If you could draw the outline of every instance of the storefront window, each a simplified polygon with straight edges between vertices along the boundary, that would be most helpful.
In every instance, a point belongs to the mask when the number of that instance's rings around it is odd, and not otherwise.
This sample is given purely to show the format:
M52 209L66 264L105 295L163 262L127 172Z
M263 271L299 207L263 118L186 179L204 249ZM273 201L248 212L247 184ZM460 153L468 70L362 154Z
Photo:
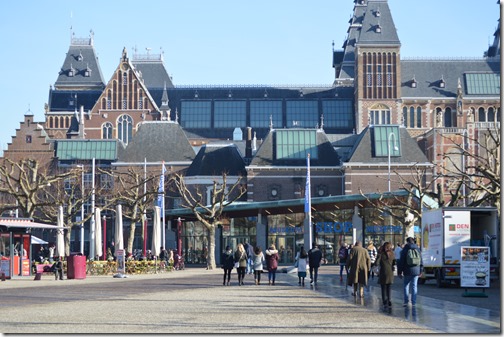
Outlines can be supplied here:
M404 229L402 224L396 221L388 213L375 209L365 209L364 239L364 245L367 245L371 240L377 248L386 242L391 242L394 246L396 242L404 242Z
M208 255L208 231L204 225L199 222L185 222L183 228L182 238L183 246L183 253L186 264L206 264Z
M315 234L316 241L322 251L323 257L323 262L327 264L338 264L338 252L343 243L352 244L352 238L353 226L352 222L353 210L336 210L332 212L318 212L314 214L313 213Z
M239 243L243 244L246 242L250 243L251 245L255 247L257 243L256 240L256 235L257 217L248 217L246 218L240 218L230 219L228 224L224 224L222 227L223 233L223 244L222 249L224 249L228 244L234 251Z
M276 215L268 216L268 232L267 245L275 244L276 247L279 252L279 256L280 258L279 263L284 264L293 264L297 252L304 243L304 221L305 215L302 213L295 213L297 214L281 215Z

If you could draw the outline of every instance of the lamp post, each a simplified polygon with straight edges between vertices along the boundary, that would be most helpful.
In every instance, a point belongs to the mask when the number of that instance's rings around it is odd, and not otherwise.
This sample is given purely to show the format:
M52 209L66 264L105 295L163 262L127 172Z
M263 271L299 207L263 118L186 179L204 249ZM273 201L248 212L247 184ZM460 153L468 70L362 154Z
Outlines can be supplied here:
M84 254L84 204L84 165L77 165L78 168L81 168L81 196L82 200L81 205L81 220L82 222L80 228L80 252L83 256Z
M392 137L394 138L394 150L396 151L398 150L396 137L394 133L395 132L390 132L388 138L388 192L391 192L391 176L390 178L391 172L391 147L390 145Z

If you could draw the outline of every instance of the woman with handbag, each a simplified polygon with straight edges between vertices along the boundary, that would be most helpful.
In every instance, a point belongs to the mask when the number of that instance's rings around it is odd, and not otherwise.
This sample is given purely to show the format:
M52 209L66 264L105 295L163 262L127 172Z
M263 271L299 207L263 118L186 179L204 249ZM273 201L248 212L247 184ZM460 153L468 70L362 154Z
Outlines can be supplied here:
M308 255L306 251L303 246L301 246L301 250L297 254L296 258L296 262L298 270L298 284L304 286L304 281L306 277L307 273L306 272L308 260Z
M247 264L247 260L248 258L243 245L242 243L238 244L234 257L235 265L237 269L238 278L238 282L239 286L244 285L243 279L244 281L245 272Z
M226 277L227 279L227 284L229 287L230 283L231 272L234 266L234 258L232 250L230 246L226 246L226 250L222 255L222 267L224 271L223 285L226 285Z
M392 246L389 242L385 242L381 248L375 265L379 267L378 282L381 285L382 301L384 307L391 307L391 288L394 278L394 274L395 256L393 251Z

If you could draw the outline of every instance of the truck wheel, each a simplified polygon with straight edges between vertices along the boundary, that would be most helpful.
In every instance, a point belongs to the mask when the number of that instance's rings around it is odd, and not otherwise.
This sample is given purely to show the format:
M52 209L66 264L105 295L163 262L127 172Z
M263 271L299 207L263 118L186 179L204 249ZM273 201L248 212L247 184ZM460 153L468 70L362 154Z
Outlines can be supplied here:
M435 277L436 275L436 284L437 288L442 288L443 286L443 281L442 277L441 272L440 270L436 270Z

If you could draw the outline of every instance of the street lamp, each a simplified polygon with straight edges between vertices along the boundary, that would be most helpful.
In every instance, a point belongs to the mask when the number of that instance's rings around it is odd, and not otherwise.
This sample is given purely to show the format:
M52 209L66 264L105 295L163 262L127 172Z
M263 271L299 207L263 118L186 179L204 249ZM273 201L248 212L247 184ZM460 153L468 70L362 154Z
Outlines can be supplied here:
M394 150L397 151L398 149L396 137L394 133L395 132L390 132L388 138L388 192L391 192L391 180L390 176L391 172L391 147L390 145L392 137L394 138Z
M80 229L80 252L83 256L84 254L84 221L83 223L84 217L84 165L77 165L78 168L81 168L81 197L82 201L81 206L81 221L82 221Z

